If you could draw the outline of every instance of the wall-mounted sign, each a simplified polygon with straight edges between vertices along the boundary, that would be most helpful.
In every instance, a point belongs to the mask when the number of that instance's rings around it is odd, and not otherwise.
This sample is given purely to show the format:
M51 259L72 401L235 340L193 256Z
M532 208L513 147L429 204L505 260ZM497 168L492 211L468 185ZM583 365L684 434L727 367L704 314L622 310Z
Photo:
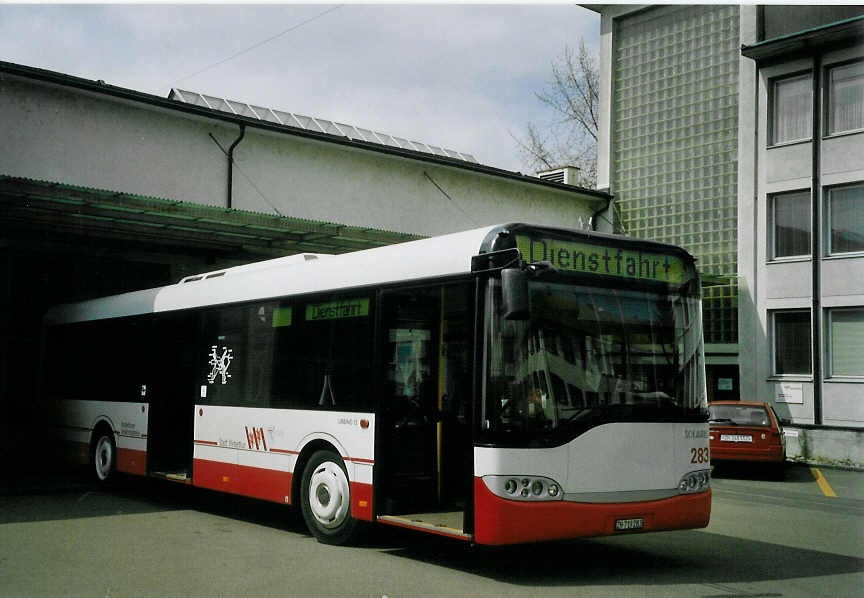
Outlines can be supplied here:
M780 382L775 384L775 392L774 401L779 402L803 404L803 383L797 382Z
M717 390L722 391L733 391L733 378L718 378L717 383Z

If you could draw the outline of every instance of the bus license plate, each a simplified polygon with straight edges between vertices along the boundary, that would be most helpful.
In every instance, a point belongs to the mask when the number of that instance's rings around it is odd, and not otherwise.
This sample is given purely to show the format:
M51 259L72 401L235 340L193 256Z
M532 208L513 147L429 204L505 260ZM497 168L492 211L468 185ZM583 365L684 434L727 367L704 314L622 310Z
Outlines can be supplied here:
M720 440L730 442L752 442L752 435L729 435L721 434Z
M644 518L638 517L640 518L617 519L615 522L615 531L624 531L641 530L644 526Z

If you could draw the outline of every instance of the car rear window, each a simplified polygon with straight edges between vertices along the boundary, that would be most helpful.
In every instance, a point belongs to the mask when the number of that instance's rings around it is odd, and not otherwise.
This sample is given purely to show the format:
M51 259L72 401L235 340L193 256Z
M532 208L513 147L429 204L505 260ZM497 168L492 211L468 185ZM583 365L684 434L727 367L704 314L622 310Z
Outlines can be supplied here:
M770 425L770 419L764 407L757 406L735 405L709 405L710 418L709 418L710 423L738 425L764 426Z

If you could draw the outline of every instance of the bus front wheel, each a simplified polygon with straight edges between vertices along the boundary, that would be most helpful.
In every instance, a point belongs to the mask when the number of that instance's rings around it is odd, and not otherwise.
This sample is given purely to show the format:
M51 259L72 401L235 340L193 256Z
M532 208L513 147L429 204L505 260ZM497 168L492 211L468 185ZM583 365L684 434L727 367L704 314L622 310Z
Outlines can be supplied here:
M321 450L314 453L304 468L301 489L301 508L304 520L309 530L320 542L328 544L345 544L355 535L358 521L350 516L351 507L350 486L343 460L339 454L329 450Z
M94 440L91 458L92 473L95 480L99 482L105 482L110 478L114 471L116 463L116 446L114 441L112 432L105 427L98 431Z

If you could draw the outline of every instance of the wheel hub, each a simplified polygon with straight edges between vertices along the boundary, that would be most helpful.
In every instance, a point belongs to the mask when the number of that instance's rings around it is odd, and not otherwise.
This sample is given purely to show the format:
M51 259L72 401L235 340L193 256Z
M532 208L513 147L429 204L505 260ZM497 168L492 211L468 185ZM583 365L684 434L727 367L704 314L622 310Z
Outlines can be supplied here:
M329 529L335 528L341 525L349 515L350 507L350 489L346 475L340 466L335 463L328 461L319 465L312 474L309 487L309 503L313 516L322 527Z

